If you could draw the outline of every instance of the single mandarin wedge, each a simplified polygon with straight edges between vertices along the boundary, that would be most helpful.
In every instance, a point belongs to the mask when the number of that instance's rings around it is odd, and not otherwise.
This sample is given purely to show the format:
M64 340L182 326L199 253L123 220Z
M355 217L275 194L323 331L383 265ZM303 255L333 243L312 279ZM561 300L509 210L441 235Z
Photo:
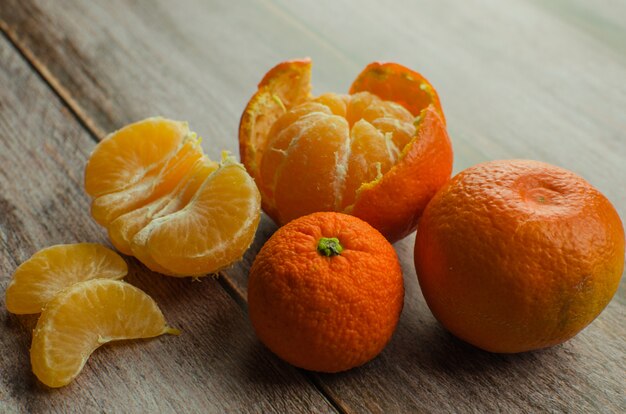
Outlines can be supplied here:
M111 134L96 146L87 164L85 174L85 189L93 199L91 212L95 220L106 228L113 245L125 254L134 255L150 269L170 276L201 276L213 273L241 258L251 243L260 219L260 195L254 182L243 167L226 154L220 164L203 155L199 137L189 129L186 123L160 118L148 118L125 127Z
M93 243L78 243L52 246L39 251L17 268L6 290L6 306L8 311L17 314L32 314L41 312L43 308L58 292L75 283L91 279L101 278L106 279L122 279L128 272L126 263L118 254L99 244Z
M280 226L300 216L319 211L335 211L354 215L366 221L382 233L390 241L401 239L415 230L419 217L431 197L450 177L452 169L452 147L446 131L445 120L437 93L430 83L418 73L395 63L372 63L359 75L346 95L329 93L314 97L310 95L311 61L304 59L280 63L265 75L243 113L239 129L240 158L259 187L264 211Z
M133 237L131 248L134 254L149 267L151 263L156 263L157 269L166 270L173 276L201 275L216 272L239 259L252 242L260 217L260 195L254 182L242 166L231 157L225 155L219 167L206 178L186 205L177 211L154 219Z
M94 218L99 224L106 226L121 215L142 207L169 195L189 173L193 167L203 156L199 141L193 136L185 139L179 151L170 159L166 163L156 176L145 179L134 185L113 193L109 193L95 198L92 204L91 213Z
M332 212L321 212L298 218L277 230L261 249L250 270L248 290L249 315L258 337L277 356L298 367L319 372L335 372L347 370L365 363L377 356L389 342L397 325L403 305L404 289L402 273L395 250L381 234L367 223L353 216Z
M111 341L127 339L149 338L165 334L179 334L179 330L168 327L162 313L152 298L137 288L125 282L103 279L96 279L75 284L59 293L44 309L34 331L30 354L33 371L40 381L50 387L60 387L68 384L79 374L92 352L102 345Z
M582 178L567 170L541 162L521 160L504 160L479 164L460 173L441 189L428 205L419 223L415 247L415 263L422 292L434 316L454 335L484 350L502 353L515 353L553 346L571 338L593 321L608 304L616 291L624 268L624 230L618 214L607 198Z
M186 205L209 175L218 168L219 164L210 160L206 156L198 160L186 176L182 178L172 192L161 197L143 206L119 216L109 224L108 229L109 236L114 246L123 253L129 255L133 254L131 247L132 240L136 233L149 224L152 220L177 211Z
M183 143L184 139L191 136L187 123L157 117L153 117L131 124L117 131L110 134L98 144L92 153L86 166L85 179L85 190L93 198L120 191L147 180L153 179L159 175L164 164L175 156Z

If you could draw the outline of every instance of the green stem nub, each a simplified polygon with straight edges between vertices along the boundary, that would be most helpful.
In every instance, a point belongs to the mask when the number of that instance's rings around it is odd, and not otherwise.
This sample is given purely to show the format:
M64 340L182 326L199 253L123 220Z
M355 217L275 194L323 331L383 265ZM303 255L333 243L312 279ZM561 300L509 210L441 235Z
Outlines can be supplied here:
M317 251L322 255L328 257L339 255L343 250L343 248L340 243L339 239L335 237L331 238L322 237L319 241L317 248Z

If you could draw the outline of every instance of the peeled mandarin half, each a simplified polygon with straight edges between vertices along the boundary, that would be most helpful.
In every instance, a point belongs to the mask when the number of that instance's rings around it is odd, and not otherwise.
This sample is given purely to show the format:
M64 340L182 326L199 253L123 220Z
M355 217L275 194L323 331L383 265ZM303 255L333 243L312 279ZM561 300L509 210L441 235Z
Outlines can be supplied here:
M77 283L58 294L44 309L34 331L30 354L33 371L40 381L51 387L61 387L71 382L81 371L91 353L103 344L117 340L155 337L164 334L179 334L178 330L168 327L162 313L155 302L145 293L132 285L119 281L100 279Z
M122 279L128 272L126 263L118 254L99 244L93 243L77 243L79 244L56 245L41 250L19 266L16 270L6 292L6 307L10 312L18 314L26 314L39 313L42 309L58 292L75 283L91 279L101 278L106 279Z
M452 169L452 149L438 95L430 83L418 73L395 63L373 63L367 66L354 82L348 94L327 93L316 97L310 95L311 61L304 59L280 63L266 74L242 115L239 131L240 150L242 161L259 186L264 211L280 225L313 212L330 211L347 213L365 220L391 241L398 240L415 230L419 218L429 200L442 185L449 180Z
M170 276L200 276L213 273L239 259L252 242L260 217L260 195L253 180L242 166L229 156L224 154L221 164L211 160L203 153L198 136L190 131L186 123L160 118L150 118L127 126L107 137L97 146L87 164L85 176L86 192L93 197L91 214L96 221L107 228L111 241L122 253L134 255L150 269Z

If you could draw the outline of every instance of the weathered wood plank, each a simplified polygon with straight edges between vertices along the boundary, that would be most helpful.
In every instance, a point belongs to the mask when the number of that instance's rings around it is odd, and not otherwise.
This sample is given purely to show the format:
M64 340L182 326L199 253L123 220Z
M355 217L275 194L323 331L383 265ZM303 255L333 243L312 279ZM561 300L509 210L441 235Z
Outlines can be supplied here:
M601 37L534 3L521 1L502 3L473 0L461 7L455 2L359 2L359 8L350 3L265 1L242 3L183 1L174 7L166 1L148 3L116 1L101 5L12 1L0 13L13 40L28 51L99 135L130 121L156 113L186 119L205 137L205 149L214 156L220 147L235 150L238 117L262 73L279 60L306 55L313 56L316 91L345 90L354 76L370 60L394 60L418 69L432 81L441 95L455 149L455 171L481 161L497 158L534 158L554 163L579 172L611 198L622 216L626 216L626 165L626 148L623 144L626 68L616 52L625 42L616 35L608 46ZM623 339L626 293L624 286L602 316L573 341L554 349L515 356L500 356L483 353L456 340L439 327L425 305L415 280L411 237L395 245L403 262L407 287L406 304L396 336L378 360L345 374L316 376L318 382L340 404L358 411L523 411L618 412L626 410L624 362L626 358ZM249 263L275 226L263 219L255 244L242 263L226 272L232 288L244 297ZM609 9L606 2L596 6L605 16ZM617 20L617 32L624 31Z
M296 370L278 362L259 345L242 310L213 278L197 283L160 276L146 270L134 261L130 261L130 273L127 280L149 293L159 304L170 323L184 331L180 337L166 336L147 341L134 341L102 347L94 354L79 377L70 386L52 391L39 383L30 370L28 349L36 317L20 317L8 313L0 299L0 411L31 412L180 412L183 407L185 412L334 412L333 408L315 388ZM38 249L54 244L82 241L106 242L106 235L89 217L89 203L82 189L83 164L95 143L59 100L4 37L0 37L0 290L3 295L15 267Z

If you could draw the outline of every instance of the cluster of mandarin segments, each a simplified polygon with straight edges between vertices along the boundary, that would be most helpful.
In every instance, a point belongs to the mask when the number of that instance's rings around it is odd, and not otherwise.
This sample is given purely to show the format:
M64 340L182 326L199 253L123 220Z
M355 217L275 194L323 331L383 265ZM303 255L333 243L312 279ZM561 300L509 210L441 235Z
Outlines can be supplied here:
M127 265L119 255L101 245L90 243L80 243L67 245L56 245L39 251L17 268L6 292L7 310L17 314L41 313L34 331L30 355L33 372L45 384L51 387L60 387L68 384L79 374L92 352L100 346L111 341L154 337L165 333L178 334L177 330L167 326L162 313L152 298L134 286L119 280L127 274Z
M265 75L242 115L239 131L240 152L242 161L255 180L261 192L263 209L279 226L301 216L318 211L335 211L354 215L366 221L382 233L390 241L398 240L415 230L418 219L429 200L450 177L452 166L452 149L446 130L445 118L436 92L430 83L418 73L395 63L373 63L367 66L350 87L349 94L326 93L316 97L311 95L311 61L304 59L280 63Z
M107 229L111 242L122 253L135 256L151 270L170 276L200 276L213 273L239 259L252 242L260 217L260 195L254 182L242 166L225 153L220 163L211 160L203 153L198 136L189 130L187 123L161 118L150 118L127 126L109 135L97 145L87 164L85 174L85 190L92 198L91 213L95 220Z

